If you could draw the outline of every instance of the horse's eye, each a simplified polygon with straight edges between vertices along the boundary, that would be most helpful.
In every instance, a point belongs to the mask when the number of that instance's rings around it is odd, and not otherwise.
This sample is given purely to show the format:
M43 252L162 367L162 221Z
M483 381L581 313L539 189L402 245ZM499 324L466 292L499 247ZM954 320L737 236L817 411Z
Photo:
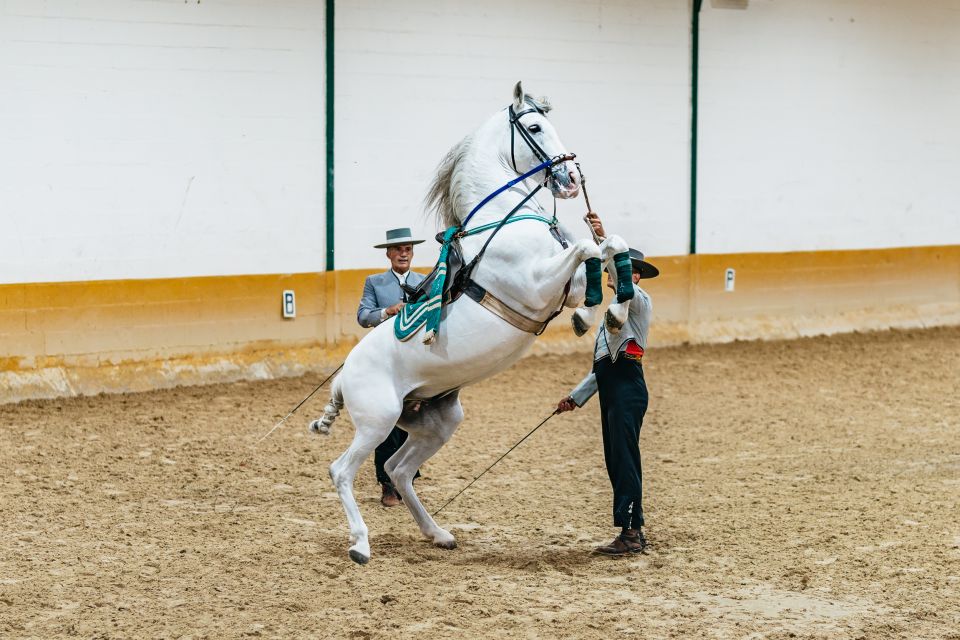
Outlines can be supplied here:
M532 133L537 133L541 131L541 128L539 124L533 124L528 127L528 130Z

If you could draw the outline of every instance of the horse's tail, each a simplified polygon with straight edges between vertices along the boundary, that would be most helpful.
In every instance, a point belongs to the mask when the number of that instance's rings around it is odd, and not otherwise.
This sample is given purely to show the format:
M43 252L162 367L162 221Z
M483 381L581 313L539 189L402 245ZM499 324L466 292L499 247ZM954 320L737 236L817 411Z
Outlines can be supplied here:
M339 374L333 381L331 388L331 399L324 409L324 416L311 422L309 427L311 432L319 434L329 435L332 424L339 414L340 410L344 405Z

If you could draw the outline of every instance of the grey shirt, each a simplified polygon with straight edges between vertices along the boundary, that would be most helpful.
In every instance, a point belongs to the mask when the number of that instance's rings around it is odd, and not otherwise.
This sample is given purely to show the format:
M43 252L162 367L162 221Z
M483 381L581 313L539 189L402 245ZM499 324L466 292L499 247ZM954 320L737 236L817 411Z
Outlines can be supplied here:
M607 332L605 325L601 324L596 336L594 352L594 362L604 357L610 356L614 362L626 347L627 340L633 339L644 351L647 345L647 339L652 311L652 301L649 295L638 286L634 284L634 297L630 304L627 320L618 334L612 335ZM570 396L578 407L582 407L597 391L596 375L592 371L571 391Z

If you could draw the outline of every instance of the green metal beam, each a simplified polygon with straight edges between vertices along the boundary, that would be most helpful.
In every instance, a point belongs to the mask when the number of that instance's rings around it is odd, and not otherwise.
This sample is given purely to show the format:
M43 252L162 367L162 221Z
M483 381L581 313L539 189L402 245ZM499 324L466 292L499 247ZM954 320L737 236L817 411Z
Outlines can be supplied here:
M331 271L335 269L334 251L335 247L334 204L334 122L334 33L335 29L334 10L334 0L326 0L325 21L325 134L326 142L326 243L325 271Z
M691 61L691 139L690 160L691 164L690 173L690 226L689 253L692 255L696 254L697 209L697 177L698 93L699 43L699 17L702 4L702 0L693 0L691 30L692 34Z

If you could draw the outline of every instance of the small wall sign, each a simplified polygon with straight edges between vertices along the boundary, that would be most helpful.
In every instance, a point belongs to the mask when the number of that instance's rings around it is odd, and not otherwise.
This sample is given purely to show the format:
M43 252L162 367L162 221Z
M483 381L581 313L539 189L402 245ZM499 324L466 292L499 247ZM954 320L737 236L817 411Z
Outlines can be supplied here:
M282 310L283 318L296 318L296 309L295 294L293 290L284 290L282 296Z

